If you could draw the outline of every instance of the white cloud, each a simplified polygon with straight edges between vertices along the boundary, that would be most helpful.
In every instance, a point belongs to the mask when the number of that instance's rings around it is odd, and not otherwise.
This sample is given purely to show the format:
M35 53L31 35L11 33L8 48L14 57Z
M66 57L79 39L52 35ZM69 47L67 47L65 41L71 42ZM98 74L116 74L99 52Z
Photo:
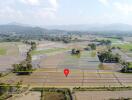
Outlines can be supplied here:
M53 8L57 9L58 8L58 4L57 0L49 0L49 1Z
M20 0L20 2L30 5L34 5L32 6L36 5L40 5L40 4L39 0Z
M5 21L6 23L7 19L9 21L13 21L22 22L24 21L28 23L28 22L31 23L31 22L37 24L43 23L41 22L44 21L44 23L49 21L55 18L56 18L56 14L58 9L59 4L58 4L57 0L7 0L4 2L5 1L0 2L0 21Z
M126 15L130 14L131 12L132 14L132 4L123 3L117 2L116 2L113 4L117 10Z
M23 17L23 16L22 12L18 10L14 10L14 9L8 6L4 7L6 8L0 10L0 16L1 20L7 19L5 20L9 19L7 20L17 21L22 19ZM15 16L14 17L14 15L15 15Z
M109 3L108 0L99 0L99 2L106 6L110 4Z

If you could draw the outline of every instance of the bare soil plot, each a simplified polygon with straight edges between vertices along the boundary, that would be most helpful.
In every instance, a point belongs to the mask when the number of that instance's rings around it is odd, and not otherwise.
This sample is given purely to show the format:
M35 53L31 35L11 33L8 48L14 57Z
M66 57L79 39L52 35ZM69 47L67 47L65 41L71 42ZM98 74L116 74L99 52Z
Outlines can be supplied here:
M65 100L65 98L64 94L60 93L52 92L47 93L49 92L45 93L45 96L43 100Z
M109 100L111 98L118 99L122 97L127 98L132 98L132 94L131 96L132 92L132 91L88 91L84 92L83 91L79 92L75 92L75 96L76 100Z

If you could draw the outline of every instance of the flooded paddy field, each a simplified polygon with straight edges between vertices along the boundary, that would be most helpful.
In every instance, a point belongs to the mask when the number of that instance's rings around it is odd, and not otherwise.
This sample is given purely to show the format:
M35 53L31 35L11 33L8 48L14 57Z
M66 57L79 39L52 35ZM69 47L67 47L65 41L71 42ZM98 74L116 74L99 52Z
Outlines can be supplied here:
M31 75L27 76L18 76L14 74L9 77L7 75L7 77L0 80L2 82L12 83L13 84L19 81L23 81L23 85L39 86L48 87L46 86L52 87L56 86L58 87L69 86L73 87L78 86L76 87L83 86L100 86L102 87L107 86L105 87L114 86L132 86L132 78L130 74L124 74L119 72L120 68L120 65L113 63L104 63L102 66L98 59L97 54L96 56L96 51L81 51L81 54L77 55L73 55L71 54L71 50L66 50L64 51L57 51L59 52L54 54L49 55L45 54L34 55L34 57L39 55L39 59L36 57L37 58L32 61L35 63L33 64L38 66L37 69ZM70 72L68 76L69 77L65 77L65 74L64 76L63 71L66 67L67 68L71 71Z
M25 59L25 53L28 47L24 44L22 43L14 42L10 43L12 42L8 43L10 42L3 42L5 43L0 43L0 47L1 51L0 56L0 72L7 71L7 70L12 68L12 66L11 68L12 64L18 63L24 59Z

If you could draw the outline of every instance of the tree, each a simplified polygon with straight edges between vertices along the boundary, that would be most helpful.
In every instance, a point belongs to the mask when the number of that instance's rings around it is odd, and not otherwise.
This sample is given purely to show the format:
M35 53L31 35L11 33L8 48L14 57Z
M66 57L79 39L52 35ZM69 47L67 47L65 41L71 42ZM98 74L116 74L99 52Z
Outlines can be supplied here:
M31 50L37 49L36 48L36 43L35 42L31 42Z
M96 46L94 43L87 45L90 46L91 50L96 50Z
M72 54L80 54L80 50L76 49L72 49Z
M110 51L106 51L102 52L98 52L98 57L101 63L102 62L110 62L108 63L113 62L119 63L121 58L122 57L118 54L114 54L116 55L112 54L112 52Z
M31 63L32 57L31 58L31 53L29 53L32 51L29 51L28 53L27 51L26 61L30 63Z

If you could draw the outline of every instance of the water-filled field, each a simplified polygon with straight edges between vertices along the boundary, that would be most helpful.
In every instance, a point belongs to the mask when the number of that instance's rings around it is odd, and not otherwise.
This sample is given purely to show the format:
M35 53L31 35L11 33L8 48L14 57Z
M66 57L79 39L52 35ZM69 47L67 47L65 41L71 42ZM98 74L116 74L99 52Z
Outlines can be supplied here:
M93 52L91 51L84 51L79 55L73 55L69 52L67 52L65 53L65 57L63 61L59 63L61 64L59 66L60 68L64 68L79 69L98 69L98 66L100 63L97 56L95 54L93 57Z

